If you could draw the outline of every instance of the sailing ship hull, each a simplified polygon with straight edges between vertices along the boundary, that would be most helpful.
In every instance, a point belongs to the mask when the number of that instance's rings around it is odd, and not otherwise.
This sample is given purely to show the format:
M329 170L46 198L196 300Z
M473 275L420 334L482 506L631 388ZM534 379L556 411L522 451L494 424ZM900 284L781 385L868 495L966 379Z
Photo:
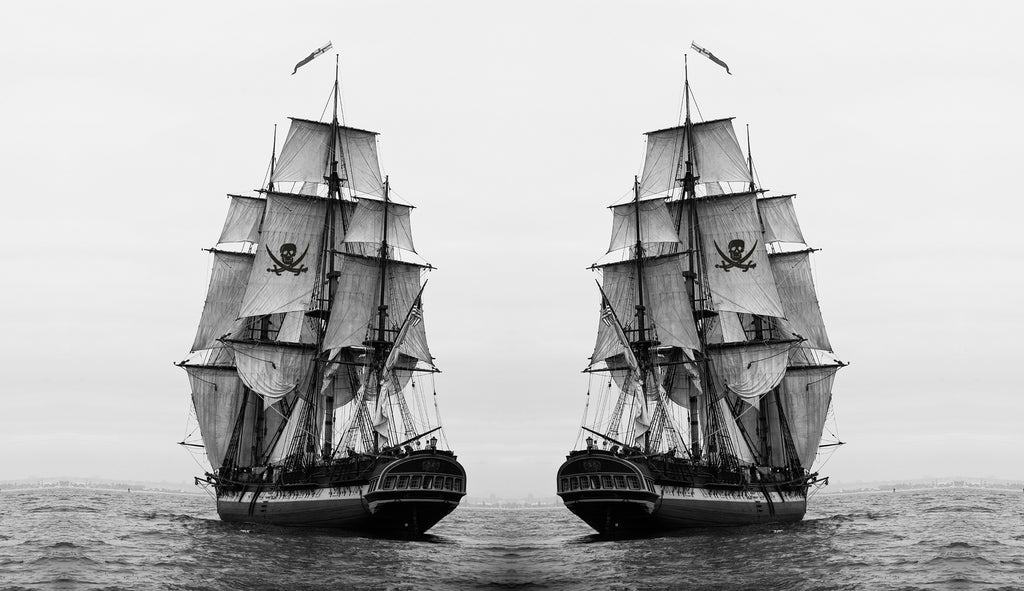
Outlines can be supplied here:
M348 529L387 535L421 535L456 508L465 493L465 472L454 456L440 452L414 452L408 456L376 466L363 481L301 483L289 484L254 482L240 486L236 484L217 484L217 511L223 521L233 522L259 523L289 527L316 527Z
M806 486L783 486L767 483L735 483L707 481L675 481L662 478L652 471L644 458L624 458L608 452L593 450L571 456L559 469L558 492L567 508L603 535L628 536L691 528L717 527L801 521L806 511Z

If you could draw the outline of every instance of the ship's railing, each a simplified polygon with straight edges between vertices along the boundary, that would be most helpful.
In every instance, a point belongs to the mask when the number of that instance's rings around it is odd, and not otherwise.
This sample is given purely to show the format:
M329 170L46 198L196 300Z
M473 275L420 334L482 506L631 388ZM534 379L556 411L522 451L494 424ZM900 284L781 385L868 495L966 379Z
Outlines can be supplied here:
M558 487L558 492L575 492L591 490L646 490L654 493L653 481L646 478L642 479L634 474L594 474L560 477Z
M379 490L425 490L459 492L465 492L463 477L429 474L413 474L386 475L382 482L378 479L374 479L370 484L370 491Z

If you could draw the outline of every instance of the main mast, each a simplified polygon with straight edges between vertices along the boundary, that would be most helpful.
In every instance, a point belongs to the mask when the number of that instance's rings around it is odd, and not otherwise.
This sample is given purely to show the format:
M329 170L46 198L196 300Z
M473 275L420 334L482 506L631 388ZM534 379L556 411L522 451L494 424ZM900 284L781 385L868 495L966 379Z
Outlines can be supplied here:
M385 176L383 196L384 197L382 226L383 224L382 238L379 251L379 294L376 338L366 342L374 349L373 360L373 369L375 376L375 385L377 392L376 403L378 410L382 404L390 404L390 402L381 400L382 386L386 361L393 343L387 339L386 328L386 322L388 314L388 307L386 298L388 255L389 179ZM379 451L379 433L374 430L374 452Z
M637 339L633 343L637 358L642 396L640 403L645 411L647 403L646 389L649 369L649 348L656 343L647 339L646 322L646 311L644 303L643 258L644 252L640 226L641 222L640 217L639 182L635 175L634 180L634 196L635 230L636 239L635 252L637 287L637 303L635 307L637 315ZM650 429L644 432L644 450L646 454L650 451Z
M688 278L693 310L703 312L703 289L699 282L696 271L698 263L697 216L695 200L695 187L696 179L693 172L694 148L692 138L692 124L690 112L690 95L687 57L684 53L684 94L685 106L684 141L687 151L685 163L685 172L683 178L683 192L682 199L688 202ZM688 407L691 455L694 460L699 460L701 456L701 446L699 430L699 407L697 395L692 390L688 400ZM702 380L706 376L708 367L706 359L705 334L700 323L697 323L697 331L701 348L700 354L703 360L701 367Z
M339 137L340 131L338 116L339 96L339 73L338 58L336 54L336 64L333 94L333 113L331 126L330 171L328 178L328 198L327 215L325 219L325 240L324 253L327 261L325 280L328 286L327 300L324 309L328 311L332 309L337 287L335 279L338 275L335 266L334 248L336 240L335 200L344 219L344 209L341 192L341 179L338 173L338 151L340 147ZM325 394L324 423L324 436L322 448L322 457L328 461L333 454L334 408L333 388L329 388ZM323 341L326 331L326 322L319 322L317 371L313 374L317 377L323 374L322 370L327 361L323 356ZM314 383L314 392L319 389L319 378Z

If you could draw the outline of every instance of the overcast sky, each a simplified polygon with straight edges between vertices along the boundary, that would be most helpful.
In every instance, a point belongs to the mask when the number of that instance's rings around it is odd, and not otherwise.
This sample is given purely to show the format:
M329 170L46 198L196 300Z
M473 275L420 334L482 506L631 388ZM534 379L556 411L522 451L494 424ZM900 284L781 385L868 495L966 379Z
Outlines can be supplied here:
M412 204L416 249L437 267L425 296L428 337L443 373L436 380L449 440L467 468L471 495L553 495L555 471L575 441L589 380L580 372L593 348L598 300L588 266L605 252L611 220L606 206L628 193L643 156L643 132L676 124L682 83L683 54L694 40L730 64L733 75L690 51L690 80L703 118L735 116L738 133L750 123L755 163L764 188L794 193L805 236L820 251L814 261L823 314L834 348L851 365L837 375L834 399L843 446L824 468L838 481L951 475L1024 478L1020 343L1024 330L1019 171L1024 59L1018 33L1024 10L1010 3L846 3L520 2L330 2L322 3L23 3L6 7L0 62L4 196L1 302L9 320L0 347L0 479L62 475L182 481L202 471L176 442L185 434L189 389L185 373L172 365L191 345L203 304L210 261L200 248L214 246L227 209L226 192L245 193L263 184L275 122L283 138L287 116L319 118L333 81L333 55L320 58L290 77L293 64L330 39L341 55L343 108L349 125L380 131L381 163L399 197Z

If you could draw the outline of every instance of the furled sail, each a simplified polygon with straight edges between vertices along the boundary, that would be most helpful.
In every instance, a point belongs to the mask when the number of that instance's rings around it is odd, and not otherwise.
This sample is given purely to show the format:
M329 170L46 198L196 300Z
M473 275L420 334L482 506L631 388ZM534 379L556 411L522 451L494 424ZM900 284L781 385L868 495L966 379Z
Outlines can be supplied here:
M772 270L784 307L785 319L779 319L779 325L786 337L797 336L807 339L805 345L810 348L831 351L831 345L827 336L813 282L810 265L810 254L807 250L798 252L774 254L769 255Z
M243 317L304 310L309 306L317 275L317 267L320 259L327 200L272 193L268 195L266 212L257 252L239 314Z
M266 204L265 199L234 195L230 195L231 199L227 216L218 243L232 243L247 242L254 243L258 240L260 224L263 217Z
M748 313L782 318L784 313L766 251L762 243L761 225L758 216L754 192L733 195L707 198L698 201L697 210L703 249L705 255L707 279L716 310Z
M269 402L274 401L292 392L304 392L313 371L314 348L279 345L264 343L246 343L232 342L231 346L235 352L235 359L239 375L245 385L262 396Z
M253 255L249 254L220 251L215 251L211 279L205 304L196 337L192 346L192 351L216 348L224 346L216 340L225 335L238 337L245 324L244 319L239 321L239 310L253 264Z
M838 366L820 366L816 367L790 367L781 384L779 395L787 423L802 467L809 469L814 462L828 411L834 377L839 368Z
M332 141L332 128L330 124L292 118L291 126L271 180L276 183L282 182L325 183L325 178L329 175L332 154L338 155L338 173L342 180L342 184L360 193L383 196L383 181L379 165L376 142L376 133L342 126L338 128L338 142Z
M794 345L793 341L783 342L755 342L729 346L709 347L707 351L712 363L712 373L720 394L729 391L756 407L760 397L774 388L783 380L788 363L789 351Z
M207 456L214 470L218 470L224 462L236 421L239 415L244 397L244 385L232 366L197 366L183 365L190 379L193 403Z
M757 208L762 222L764 239L765 244L774 242L805 243L793 205L793 195L780 196L757 199Z
M668 243L678 243L679 239L675 226L669 214L668 207L663 199L653 199L639 202L640 216L640 236L643 244ZM611 239L608 252L635 246L636 242L636 214L637 204L633 203L612 206L613 218L613 225Z
M357 204L344 240L345 243L369 243L380 244L384 235L384 202L370 199L362 198ZM388 221L387 236L388 244L408 251L415 252L412 238L410 218L411 206L389 202L387 214Z
M742 182L749 183L751 179L748 166L734 132L731 118L692 124L694 154L693 171L699 183ZM647 133L647 146L643 172L640 183L640 196L665 193L682 185L688 151L685 139L685 126L681 126Z

